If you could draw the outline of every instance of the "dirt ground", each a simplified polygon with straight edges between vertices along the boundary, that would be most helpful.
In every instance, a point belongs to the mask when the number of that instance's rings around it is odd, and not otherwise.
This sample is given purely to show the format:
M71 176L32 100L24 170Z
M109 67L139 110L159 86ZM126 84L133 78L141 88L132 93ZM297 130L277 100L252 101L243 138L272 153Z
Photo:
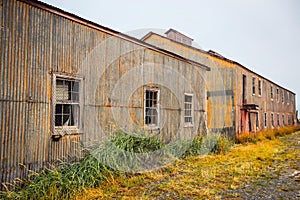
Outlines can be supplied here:
M284 149L283 153L287 154L292 153L296 153L296 159L291 159L287 157L286 159L282 161L274 160L270 169L266 175L266 178L262 178L250 183L245 184L243 188L232 190L226 191L222 199L248 199L252 200L263 199L285 199L300 199L300 133L287 136L284 139Z

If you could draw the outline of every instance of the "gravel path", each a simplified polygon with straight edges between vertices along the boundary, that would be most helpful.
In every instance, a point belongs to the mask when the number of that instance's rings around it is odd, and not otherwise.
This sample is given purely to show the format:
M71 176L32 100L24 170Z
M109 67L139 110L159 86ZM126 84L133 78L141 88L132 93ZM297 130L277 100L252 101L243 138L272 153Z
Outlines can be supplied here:
M297 155L297 159L294 160L286 158L283 162L274 161L271 168L268 173L268 178L263 178L256 180L256 181L246 185L242 188L226 191L224 199L247 199L251 200L264 199L270 199L274 200L281 199L293 199L291 200L300 199L300 138L300 134L298 133L286 137L284 140L288 147L284 153L292 152L296 150L299 154Z

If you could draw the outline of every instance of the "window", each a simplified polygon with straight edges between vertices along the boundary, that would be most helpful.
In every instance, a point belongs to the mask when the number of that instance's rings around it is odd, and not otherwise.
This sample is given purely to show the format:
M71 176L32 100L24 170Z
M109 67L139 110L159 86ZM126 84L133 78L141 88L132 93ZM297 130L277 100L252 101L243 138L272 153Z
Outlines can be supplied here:
M264 113L264 126L266 129L267 125L267 113Z
M276 92L276 97L278 103L279 101L279 89L277 87Z
M283 127L285 124L284 114L283 116L282 114L282 123Z
M189 94L185 94L184 97L184 122L185 126L191 126L193 123L193 95Z
M260 97L262 94L262 83L260 79L258 82L258 93Z
M271 124L273 128L274 126L274 115L275 114L271 113Z
M277 126L280 127L280 117L278 113L277 116Z
M292 116L288 115L288 125L289 125L293 124L291 122L291 117Z
M159 122L159 110L158 106L159 94L159 90L157 89L146 89L145 94L145 115L144 123L147 125L152 126L158 126Z
M54 131L58 134L68 134L77 133L80 128L80 118L81 114L80 107L81 109L80 102L80 85L81 79L68 77L58 76L54 75L53 106L54 120ZM71 132L60 132L62 131L66 131L68 130Z
M288 91L287 93L287 102L288 106L290 102L290 96Z
M255 83L256 78L254 77L252 77L252 92L254 96L256 92Z
M270 89L271 95L271 99L273 99L274 98L273 93L273 87L271 85Z

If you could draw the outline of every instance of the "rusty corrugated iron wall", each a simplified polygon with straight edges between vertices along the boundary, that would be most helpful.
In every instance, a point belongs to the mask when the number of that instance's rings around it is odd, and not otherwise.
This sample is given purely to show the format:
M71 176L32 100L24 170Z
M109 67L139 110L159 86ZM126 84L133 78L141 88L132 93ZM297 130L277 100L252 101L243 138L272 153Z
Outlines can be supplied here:
M67 34L71 32L65 20L60 19L56 16L41 10L20 2L9 0L3 0L1 3L1 52L0 75L1 82L0 89L0 122L1 132L0 139L1 143L0 150L0 182L11 182L13 178L18 177L26 176L29 170L36 170L41 168L47 162L70 155L74 154L76 147L79 147L80 136L66 136L63 140L53 143L51 139L50 127L51 75L49 72L59 70L71 73L76 73L77 69L71 67L76 65L71 64L70 58L74 58L71 49L66 46L76 43L75 39L71 39L71 35ZM58 36L69 36L63 39Z
M206 87L207 89L207 122L208 128L214 132L221 132L233 137L238 133L246 131L251 131L255 132L267 128L272 128L294 124L296 119L295 94L288 90L248 69L236 62L228 59L217 53L211 50L207 52L203 50L195 48L189 45L179 43L163 36L150 32L142 40L151 44L176 53L190 59L203 63L211 68L207 75ZM277 87L280 91L281 99L283 94L289 94L289 99L284 102L280 100L280 104L275 98L271 98L271 87L273 87L274 97ZM246 94L247 102L243 102L243 74L247 79ZM273 119L277 121L277 115L280 116L280 125L271 126L271 114L276 115ZM253 95L252 91L253 87L252 82L252 77L255 77L256 94ZM244 105L252 105L258 107L258 110L248 110ZM258 95L258 80L261 80L261 95ZM267 126L264 125L264 118L265 112L267 115ZM255 119L258 114L258 120ZM258 125L256 128L256 120Z
M225 61L213 56L202 50L183 44L173 41L167 38L154 33L146 35L143 40L151 44L167 50L172 51L182 56L198 62L203 63L212 69L207 73L206 90L207 88L207 124L208 128L214 132L218 132L225 133L233 137L234 137L235 133L235 113L234 108L235 77L234 79L235 71L235 64Z
M145 81L146 87L154 87L160 90L162 108L161 112L165 117L165 125L162 130L156 131L164 141L169 141L176 137L184 137L194 131L199 132L203 129L199 125L198 130L193 130L193 127L178 127L183 121L183 109L179 106L183 101L174 94L179 93L183 99L182 91L194 94L199 101L194 108L195 117L201 125L205 126L205 90L206 68L199 64L179 57L171 53L162 51L113 31L97 25L41 3L28 0L0 0L1 4L0 17L1 25L0 100L0 182L11 182L15 177L22 178L28 176L28 170L38 171L46 165L59 159L76 158L82 145L99 138L111 129L111 123L114 119L112 107L119 117L127 110L136 125L144 124L144 93L145 87L140 87L132 93L127 102L128 95L122 90L117 91L118 97L111 95L114 87L126 73L135 67L142 66L149 64L149 73L145 70L125 83L127 88L133 88L136 83ZM83 93L84 100L83 127L83 133L73 133L64 135L57 141L52 139L53 133L53 79L56 75L80 77L84 86ZM155 83L160 81L174 86L174 91ZM161 67L166 65L179 76L174 78L166 69ZM91 117L90 110L96 112L95 116ZM100 130L94 125L98 123L102 126ZM146 80L151 81L155 84L146 84ZM173 133L180 128L179 135Z

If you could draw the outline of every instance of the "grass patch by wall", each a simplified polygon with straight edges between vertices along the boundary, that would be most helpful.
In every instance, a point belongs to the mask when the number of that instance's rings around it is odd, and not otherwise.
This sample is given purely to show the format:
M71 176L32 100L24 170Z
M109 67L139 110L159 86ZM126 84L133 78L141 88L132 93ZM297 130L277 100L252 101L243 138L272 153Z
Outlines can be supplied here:
M98 146L101 151L85 152L86 156L80 161L72 163L67 163L61 162L59 166L52 167L51 169L46 169L40 173L32 173L28 179L24 180L16 180L13 186L15 190L8 190L0 192L0 199L69 199L82 192L88 189L95 188L107 183L107 180L114 180L115 178L134 175L131 173L124 173L114 170L117 165L121 165L123 162L113 160L117 154L125 160L133 160L141 153L146 157L153 152L163 149L162 153L171 157L178 156L179 159L186 159L191 156L197 155L214 154L225 154L230 148L233 143L223 136L216 134L211 134L204 137L197 137L192 140L178 140L171 144L165 144L155 137L150 137L146 135L126 134L118 131L107 143ZM104 165L96 156L104 157L105 161L110 161L116 165L110 168ZM126 167L132 168L136 167L134 162L130 162L132 165ZM167 167L166 170L171 169ZM168 148L164 148L168 145Z
M266 140L266 139L271 140L275 139L275 137L278 137L287 135L300 130L300 126L287 126L285 127L270 129L263 130L256 133L252 132L244 132L236 135L236 139L235 142L239 144L250 143L257 143L255 142Z
M269 179L276 175L267 172L270 170L278 170L284 168L287 159L292 160L296 159L300 152L296 148L293 152L289 147L290 144L286 137L279 137L272 140L266 139L260 142L243 145L237 145L226 154L208 155L204 157L198 156L190 156L183 160L177 160L174 164L160 170L154 172L132 175L127 174L110 180L106 182L100 187L88 190L80 195L76 196L77 199L221 199L226 195L226 191L231 189L242 188L246 185L256 181L258 185L261 179ZM230 194L233 196L226 196L230 199L241 199L241 197ZM275 161L276 165L272 165ZM294 134L300 134L299 132Z

